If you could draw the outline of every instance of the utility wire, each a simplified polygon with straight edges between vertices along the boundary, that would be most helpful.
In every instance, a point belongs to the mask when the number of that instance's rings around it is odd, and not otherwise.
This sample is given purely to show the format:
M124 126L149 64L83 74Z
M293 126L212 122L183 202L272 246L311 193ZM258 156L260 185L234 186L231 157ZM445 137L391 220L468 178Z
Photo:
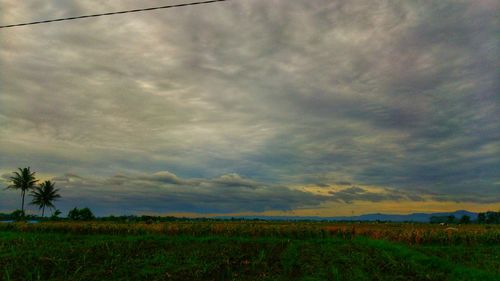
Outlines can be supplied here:
M87 15L71 17L55 19L39 21L23 23L6 25L0 26L0 29L5 28L9 28L13 27L30 25L43 24L53 22L68 21L72 20L89 18L113 15L131 13L149 11L163 9L175 8L180 7L191 6L219 2L230 1L228 0L212 0L208 1L204 1L179 4L163 6L154 7L122 11L105 13Z

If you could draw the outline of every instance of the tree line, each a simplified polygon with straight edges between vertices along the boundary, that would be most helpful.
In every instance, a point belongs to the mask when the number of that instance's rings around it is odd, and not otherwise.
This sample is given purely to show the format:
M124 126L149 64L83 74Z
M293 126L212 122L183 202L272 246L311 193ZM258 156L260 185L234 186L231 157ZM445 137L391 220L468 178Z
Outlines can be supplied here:
M439 216L430 216L430 223L437 223L458 224L456 223L465 224L473 223L486 224L500 224L500 212L490 211L485 212L479 212L476 220L472 220L470 216L464 214L461 218L457 218L453 215Z

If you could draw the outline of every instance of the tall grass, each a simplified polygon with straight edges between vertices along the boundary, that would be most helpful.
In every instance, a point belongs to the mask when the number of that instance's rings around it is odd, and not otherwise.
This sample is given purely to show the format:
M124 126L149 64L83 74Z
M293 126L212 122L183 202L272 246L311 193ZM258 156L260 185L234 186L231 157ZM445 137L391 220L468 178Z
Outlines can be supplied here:
M471 244L483 243L488 244L500 244L500 226L464 225L451 228L439 225L390 223L386 224L374 223L325 223L303 222L227 222L188 222L140 223L92 222L45 222L36 224L18 223L12 223L0 224L0 230L12 230L26 232L46 232L88 234L115 234L119 235L126 234L134 235L143 234L161 234L173 236L178 235L203 236L273 237L301 239L306 238L316 238L337 237L345 239L352 239L359 236L402 242L410 244L427 244L431 243L442 244L452 244L456 243Z

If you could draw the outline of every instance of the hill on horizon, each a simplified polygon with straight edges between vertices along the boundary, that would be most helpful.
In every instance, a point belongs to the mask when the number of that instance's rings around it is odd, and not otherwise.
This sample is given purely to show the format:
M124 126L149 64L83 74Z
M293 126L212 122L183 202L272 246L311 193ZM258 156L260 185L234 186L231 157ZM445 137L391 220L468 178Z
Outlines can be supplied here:
M338 221L380 221L403 222L428 222L432 216L448 216L452 215L458 219L465 215L469 216L471 220L477 220L478 213L465 210L458 210L453 212L422 213L400 214L392 214L374 213L355 216L336 216L330 217L308 216L244 216L232 217L235 218L256 219L275 220L315 220ZM232 218L228 216L219 216L216 218Z

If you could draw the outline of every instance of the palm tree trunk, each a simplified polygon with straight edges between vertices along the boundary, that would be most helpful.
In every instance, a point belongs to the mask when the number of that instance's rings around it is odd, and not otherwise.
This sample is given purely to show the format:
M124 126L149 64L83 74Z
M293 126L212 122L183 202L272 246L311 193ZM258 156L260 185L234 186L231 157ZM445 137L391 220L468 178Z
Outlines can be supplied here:
M22 210L21 208L22 212L22 216L24 217L24 204L25 194L25 190L22 190Z
M45 206L43 206L42 209L42 218L44 218L44 212Z

